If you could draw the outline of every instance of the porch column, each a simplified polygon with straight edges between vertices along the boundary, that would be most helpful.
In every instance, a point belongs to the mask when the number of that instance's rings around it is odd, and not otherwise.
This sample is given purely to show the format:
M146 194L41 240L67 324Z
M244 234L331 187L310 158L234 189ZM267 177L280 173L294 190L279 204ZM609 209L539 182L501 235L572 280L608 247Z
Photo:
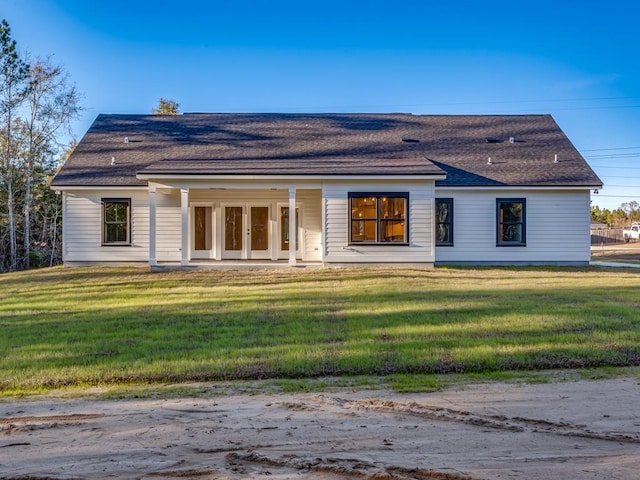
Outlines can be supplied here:
M156 251L156 186L149 186L149 266L157 266Z
M290 186L289 189L289 255L289 266L296 266L296 246L297 242L296 215L296 186Z
M188 265L189 244L188 240L189 240L188 232L189 234L188 209L188 201L189 189L181 189L181 265L185 266Z

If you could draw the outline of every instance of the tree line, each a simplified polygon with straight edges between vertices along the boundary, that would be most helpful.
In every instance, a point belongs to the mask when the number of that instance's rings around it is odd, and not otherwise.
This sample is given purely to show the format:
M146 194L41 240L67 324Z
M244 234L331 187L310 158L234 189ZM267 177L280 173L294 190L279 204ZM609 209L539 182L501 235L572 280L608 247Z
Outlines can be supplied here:
M591 206L591 219L592 223L600 223L610 227L622 228L630 226L634 222L640 222L640 204L636 201L629 201L621 204L619 208L611 210L597 206Z
M56 264L61 261L61 200L49 187L52 178L65 155L72 151L73 145L65 145L60 142L71 135L70 124L81 112L80 95L61 66L53 64L49 58L33 58L19 51L7 21L2 19L0 26L0 271L4 272Z

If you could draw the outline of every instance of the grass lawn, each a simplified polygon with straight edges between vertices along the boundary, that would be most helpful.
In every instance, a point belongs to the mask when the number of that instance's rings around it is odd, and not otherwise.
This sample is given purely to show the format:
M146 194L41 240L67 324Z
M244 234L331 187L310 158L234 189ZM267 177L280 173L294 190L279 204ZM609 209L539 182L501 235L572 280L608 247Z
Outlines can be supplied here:
M640 242L628 242L630 243L611 244L604 246L596 246L592 247L591 256L592 260L597 261L614 262L618 262L634 264L640 264Z
M547 268L457 269L374 269L176 272L151 274L145 269L122 268L50 269L0 275L0 392L4 395L38 391L69 385L100 385L270 378L293 379L327 376L428 374L454 372L481 372L640 365L640 270Z

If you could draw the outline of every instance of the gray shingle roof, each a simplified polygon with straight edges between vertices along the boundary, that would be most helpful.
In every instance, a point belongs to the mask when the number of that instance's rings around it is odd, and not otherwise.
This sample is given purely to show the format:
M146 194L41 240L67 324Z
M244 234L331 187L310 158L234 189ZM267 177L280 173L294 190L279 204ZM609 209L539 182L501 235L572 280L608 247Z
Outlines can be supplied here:
M446 180L437 180L437 185L476 186L504 185L519 186L598 186L602 183L550 115L422 115L400 114L185 114L174 116L137 115L99 115L54 180L54 186L134 186L147 184L136 174L241 175L436 175L446 173ZM553 163L556 154L559 162Z
M139 173L146 175L157 175L162 174L169 175L177 173L191 175L270 175L285 176L292 175L303 176L360 175L364 176L381 175L444 175L445 172L423 157L413 158L350 158L320 157L310 161L301 161L297 159L244 159L240 161L231 159L201 160L182 159L176 160L162 160L148 166Z

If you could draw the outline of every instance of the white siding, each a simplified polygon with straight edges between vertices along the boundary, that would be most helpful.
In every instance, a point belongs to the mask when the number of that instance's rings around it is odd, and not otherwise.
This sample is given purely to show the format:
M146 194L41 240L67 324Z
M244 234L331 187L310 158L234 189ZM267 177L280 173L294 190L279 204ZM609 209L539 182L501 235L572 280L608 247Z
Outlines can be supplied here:
M65 192L63 198L63 256L65 262L148 262L148 245L149 221L148 212L148 192L141 190L109 190L104 192L88 191L81 191ZM102 220L101 211L103 198L131 198L131 246L102 246Z
M235 201L247 203L255 202L255 203L276 201L281 202L288 202L288 191L283 189L269 190L271 189L236 189L222 190L200 189L193 188L189 190L189 201L208 202L222 202L227 203Z
M304 247L302 261L322 261L322 195L321 190L309 190L301 189L296 191L296 201L302 205L302 223Z
M296 189L296 200L302 207L303 260L333 263L421 263L446 262L489 263L587 263L590 257L589 214L589 190L511 190L507 189L471 190L438 188L435 196L454 198L454 247L434 247L433 219L434 205L434 187L432 181L408 183L383 181L343 182L326 182L321 189ZM63 196L63 252L65 262L148 262L149 194L144 189L130 190L98 190L66 191ZM409 196L409 246L349 244L348 192L407 192ZM181 244L180 190L159 188L157 195L157 261L179 261ZM277 205L289 202L287 189L242 189L214 190L204 189L190 189L189 202L211 203L217 213L213 218L220 220L219 210L222 203L269 203L272 207L272 232L277 233ZM496 246L496 198L526 198L526 247ZM101 202L102 198L131 198L132 211L131 246L102 246Z
M437 188L436 198L454 198L454 247L436 247L436 262L501 263L588 263L590 256L589 215L590 198L588 190L577 191L569 190L546 191L540 190L467 190ZM521 247L509 246L496 246L496 198L526 198L526 246Z
M433 263L434 257L432 220L434 207L433 199L434 195L433 180L418 183L402 182L365 181L349 183L340 182L325 183L323 188L324 196L323 201L326 214L325 221L325 262L330 263ZM409 194L409 246L391 245L367 245L349 244L349 215L348 196L349 192L400 192Z
M164 189L158 188L156 195L156 258L158 262L167 261L180 261L181 255L181 195L179 189Z

